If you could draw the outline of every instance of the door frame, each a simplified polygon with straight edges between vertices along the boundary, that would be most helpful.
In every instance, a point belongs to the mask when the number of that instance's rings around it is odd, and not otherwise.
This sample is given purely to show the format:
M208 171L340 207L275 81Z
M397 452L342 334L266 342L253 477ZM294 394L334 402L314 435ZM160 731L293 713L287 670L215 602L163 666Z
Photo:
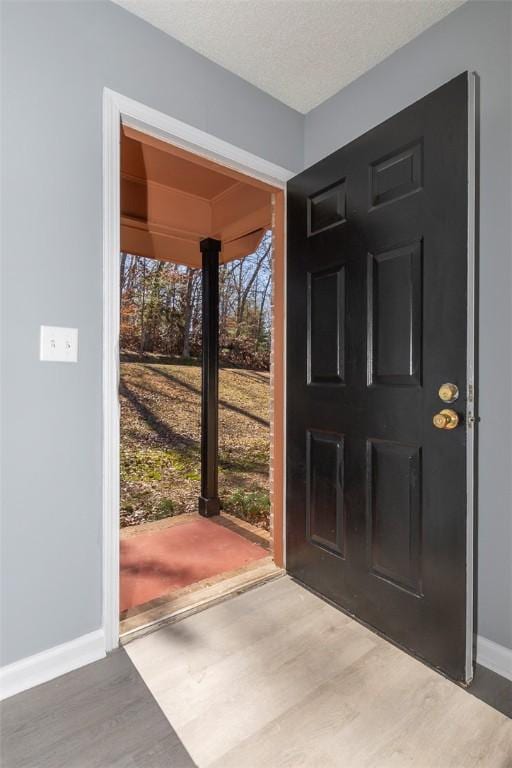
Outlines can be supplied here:
M274 320L279 319L279 339L273 339L274 364L273 393L279 393L279 406L273 413L273 433L271 443L282 450L273 460L283 468L274 487L274 505L279 511L274 539L277 545L274 557L279 565L284 565L285 499L285 377L286 257L286 182L296 174L219 138L105 87L103 94L103 349L102 372L102 493L103 525L102 621L106 653L119 646L120 533L119 529L120 469L119 352L119 320L120 306L119 291L120 215L120 154L121 124L126 125L252 178L272 188L274 193L274 215L273 228L276 234L274 245L275 257L280 257L279 280L275 290L279 297L279 308L274 311Z

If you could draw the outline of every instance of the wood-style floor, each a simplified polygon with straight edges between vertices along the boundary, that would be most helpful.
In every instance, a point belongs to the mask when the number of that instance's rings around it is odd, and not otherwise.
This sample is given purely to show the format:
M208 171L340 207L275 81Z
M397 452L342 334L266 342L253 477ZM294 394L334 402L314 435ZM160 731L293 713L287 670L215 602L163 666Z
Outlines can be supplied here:
M512 764L512 721L508 718L330 606L286 577L275 581L131 643L126 650L198 768L447 768L509 768Z
M285 577L263 585L134 641L107 658L1 702L0 765L7 768L263 768L512 768L512 720L421 664ZM495 681L496 704L506 704L505 697L511 698L511 685L502 679ZM487 672L477 685L476 695L483 695L493 673Z
M3 701L0 705L0 765L4 768L195 768L194 764L123 649L118 649L106 658Z

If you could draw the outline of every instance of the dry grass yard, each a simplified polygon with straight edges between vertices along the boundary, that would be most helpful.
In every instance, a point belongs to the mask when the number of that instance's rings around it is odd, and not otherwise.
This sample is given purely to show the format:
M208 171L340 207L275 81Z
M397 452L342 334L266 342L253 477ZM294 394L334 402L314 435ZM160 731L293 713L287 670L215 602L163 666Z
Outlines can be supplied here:
M128 526L197 510L200 475L200 404L201 368L195 365L124 362L121 366L120 398L121 406L121 526ZM267 372L239 369L220 369L219 494L225 511L268 529L269 513L268 476L269 462L269 376Z

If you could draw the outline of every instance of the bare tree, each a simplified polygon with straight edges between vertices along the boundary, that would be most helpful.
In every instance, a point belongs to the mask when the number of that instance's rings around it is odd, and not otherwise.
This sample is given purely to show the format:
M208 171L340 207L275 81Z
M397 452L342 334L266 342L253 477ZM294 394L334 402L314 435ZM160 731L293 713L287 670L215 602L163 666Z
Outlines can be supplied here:
M263 326L265 309L266 305L266 301L269 287L271 282L271 273L269 272L263 291L259 309L258 318L257 337L259 341L261 338Z
M127 253L123 252L121 253L120 276L120 300L122 300L123 292L125 288L126 279L126 275Z
M144 354L145 340L145 309L146 287L146 259L142 257L142 275L141 298L140 323L140 339L139 350L141 355Z
M187 357L199 357L201 349L201 270L169 262L157 261L124 253L120 257L121 301L121 346L123 350L138 350L139 354L150 352ZM221 265L219 273L219 322L221 358L227 363L249 367L269 367L270 332L271 235L267 232L256 252L242 259Z
M194 275L196 270L188 266L186 274L186 281L185 304L183 312L183 334L182 357L190 357L190 336L192 315L193 305L192 307L193 289L194 288L193 281Z
M257 277L263 263L268 256L270 251L270 242L266 249L257 260L256 265L251 275L242 292L241 298L239 303L237 317L237 335L239 334L243 320L246 303L252 287Z

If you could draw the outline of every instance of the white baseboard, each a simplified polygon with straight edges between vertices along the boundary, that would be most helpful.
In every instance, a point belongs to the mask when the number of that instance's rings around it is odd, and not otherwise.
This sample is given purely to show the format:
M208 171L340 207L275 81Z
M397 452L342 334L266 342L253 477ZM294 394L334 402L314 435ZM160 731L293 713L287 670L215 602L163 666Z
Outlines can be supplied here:
M0 700L43 683L105 657L105 639L103 630L99 629L68 642L0 668ZM512 681L512 650L481 636L477 636L477 663Z
M507 648L481 636L477 636L477 662L481 665L489 669L512 681L512 649Z
M0 700L45 682L104 657L105 653L105 646L104 631L100 629L77 638L73 640L20 660L0 668Z

